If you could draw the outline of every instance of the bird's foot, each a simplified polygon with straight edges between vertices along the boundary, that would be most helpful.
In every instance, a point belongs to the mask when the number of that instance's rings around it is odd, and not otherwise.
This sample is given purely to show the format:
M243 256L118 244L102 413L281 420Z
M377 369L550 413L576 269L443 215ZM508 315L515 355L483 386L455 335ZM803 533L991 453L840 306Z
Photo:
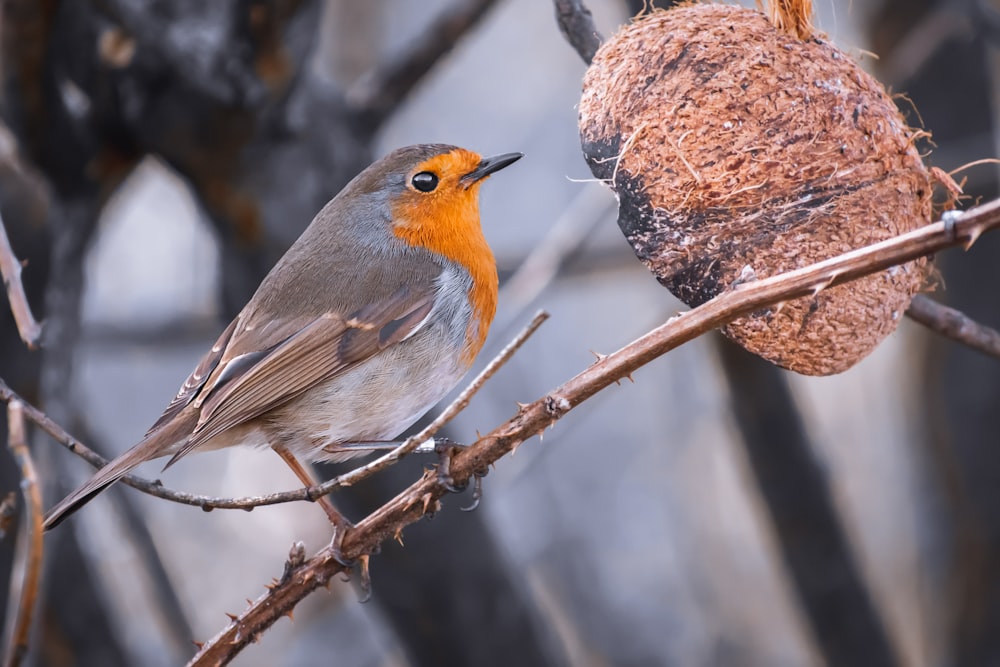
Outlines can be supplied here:
M435 438L434 452L440 457L437 472L437 481L444 489L451 493L459 493L465 490L468 485L464 484L460 486L456 485L451 473L451 463L454 456L458 451L466 448L466 446L445 438ZM482 479L486 474L475 473L473 484L473 500L471 506L463 507L461 511L472 511L478 507L482 494Z

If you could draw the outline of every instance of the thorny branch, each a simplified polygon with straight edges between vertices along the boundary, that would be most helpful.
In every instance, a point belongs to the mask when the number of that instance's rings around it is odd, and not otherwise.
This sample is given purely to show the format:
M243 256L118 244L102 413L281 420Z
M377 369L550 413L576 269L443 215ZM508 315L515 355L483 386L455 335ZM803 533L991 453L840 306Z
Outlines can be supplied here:
M37 349L42 330L40 325L35 319L30 309L21 279L22 264L15 256L2 220L0 220L0 271L2 275L11 311L21 338L29 349Z
M20 597L9 645L5 653L4 667L16 667L21 664L27 654L32 624L40 582L43 558L43 511L40 487L27 443L23 405L18 401L11 401L8 406L9 447L21 470L22 488L27 516L25 568L21 584Z
M814 295L825 289L952 246L970 247L982 233L1000 227L1000 199L962 213L949 212L947 222L940 221L902 235L804 268L760 280L739 284L703 305L679 315L596 363L534 402L521 406L514 417L455 456L450 464L453 483L461 487L526 440L542 432L586 399L669 351L743 315L796 298ZM299 550L297 557L288 561L283 576L218 635L206 643L188 665L195 666L225 664L281 617L290 613L299 600L348 569L335 558L335 551L328 546L306 561ZM382 541L401 535L403 528L436 509L446 491L431 470L422 478L348 531L341 544L342 555L348 559L359 559L375 552Z

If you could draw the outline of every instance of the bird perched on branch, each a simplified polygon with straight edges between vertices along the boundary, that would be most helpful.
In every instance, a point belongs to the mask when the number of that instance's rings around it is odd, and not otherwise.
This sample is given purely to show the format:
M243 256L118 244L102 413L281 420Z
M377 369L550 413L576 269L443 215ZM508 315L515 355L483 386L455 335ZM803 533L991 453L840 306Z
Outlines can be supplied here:
M167 467L189 453L243 444L273 448L307 486L315 483L301 460L342 460L366 451L351 444L393 439L448 393L469 368L484 343L496 309L498 282L495 260L480 227L478 192L483 179L523 157L518 152L487 158L455 146L432 144L400 148L365 169L316 215L311 224L264 279L256 292L198 365L145 437L53 508L44 521L48 530L144 461L171 455ZM341 539L347 523L325 498L323 504Z

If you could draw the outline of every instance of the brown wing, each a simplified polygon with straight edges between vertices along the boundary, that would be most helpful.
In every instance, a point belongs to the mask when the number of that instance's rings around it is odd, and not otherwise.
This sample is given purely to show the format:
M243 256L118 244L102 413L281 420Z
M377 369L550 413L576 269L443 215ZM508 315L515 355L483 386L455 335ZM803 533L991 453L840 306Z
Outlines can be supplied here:
M325 313L304 324L278 343L234 356L227 349L225 365L220 365L195 401L201 408L199 421L187 443L173 456L168 466L201 444L229 429L259 416L291 399L301 392L369 358L381 350L403 340L417 329L433 308L434 288L429 285L420 287L403 287L381 301L364 307L346 317L336 313ZM234 351L249 348L242 336L252 336L252 328L246 328L247 334L239 329L229 345Z
M205 384L211 374L215 371L227 348L239 320L234 319L224 331L210 350L200 361L198 365L182 385L177 394L158 419L149 429L146 434L147 437L152 433L176 417L179 412L192 401Z

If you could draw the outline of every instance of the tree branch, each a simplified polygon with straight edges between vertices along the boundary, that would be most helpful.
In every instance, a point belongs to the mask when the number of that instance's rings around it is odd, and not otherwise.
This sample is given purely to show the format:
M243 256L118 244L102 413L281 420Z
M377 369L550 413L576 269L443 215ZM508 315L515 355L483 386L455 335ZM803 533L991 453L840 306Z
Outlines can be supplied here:
M450 52L462 37L477 24L494 4L496 0L461 0L446 10L400 54L372 72L364 76L349 89L347 96L357 126L369 133L374 133L410 92L437 63Z
M960 311L933 300L924 294L915 296L906 312L908 317L935 332L995 358L1000 358L1000 333L992 328L977 322Z
M563 36L576 51L587 65L591 64L594 56L604 39L596 28L591 13L582 0L554 0L557 23Z
M9 644L5 653L4 666L15 667L21 664L28 652L29 642L39 588L43 558L43 511L41 493L35 467L27 444L23 405L18 401L11 401L8 406L9 447L21 470L23 492L27 517L25 569L21 587L20 600Z
M743 315L791 299L817 294L822 290L955 245L971 246L982 233L1000 227L1000 199L962 213L949 212L944 222L936 222L903 235L791 272L737 285L703 305L679 315L612 354L605 357L536 401L521 407L513 418L453 457L450 476L460 488L526 440L542 432L588 398L674 348ZM306 561L300 550L286 565L284 576L218 635L204 645L188 665L224 665L313 590L328 585L333 577L347 568L335 558L335 550L328 546ZM357 559L375 552L382 541L401 536L403 528L436 509L446 490L431 470L418 481L348 531L343 540L340 553L348 559Z
M37 349L41 334L41 326L35 319L30 309L21 279L22 264L15 256L2 220L0 220L0 271L2 275L11 311L14 317L18 331L22 340L29 349Z

